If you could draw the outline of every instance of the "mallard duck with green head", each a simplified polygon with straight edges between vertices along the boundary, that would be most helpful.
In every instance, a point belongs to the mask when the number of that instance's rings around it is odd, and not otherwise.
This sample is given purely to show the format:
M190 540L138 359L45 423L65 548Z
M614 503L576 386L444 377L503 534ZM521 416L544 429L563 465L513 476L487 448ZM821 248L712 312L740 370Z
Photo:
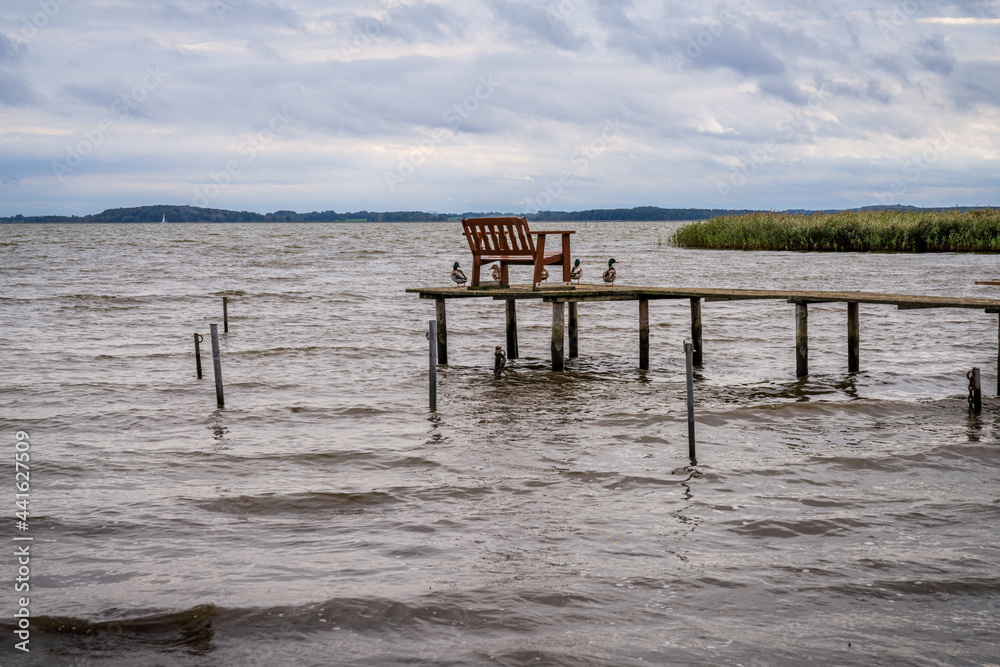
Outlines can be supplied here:
M613 287L615 281L617 277L616 270L614 266L617 262L614 258L610 258L608 262L608 268L603 274L603 281L607 284Z
M467 276L461 268L459 262L455 262L453 265L453 270L451 273L451 279L459 286L464 285L467 281Z
M582 276L582 269L580 259L576 259L571 269L570 274L571 279L575 279L579 285L579 283Z

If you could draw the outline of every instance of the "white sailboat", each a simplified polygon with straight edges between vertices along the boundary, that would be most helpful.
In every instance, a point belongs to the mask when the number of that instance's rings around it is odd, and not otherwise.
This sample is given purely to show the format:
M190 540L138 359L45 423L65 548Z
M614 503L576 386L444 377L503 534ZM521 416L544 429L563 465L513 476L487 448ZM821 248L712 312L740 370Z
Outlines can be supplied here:
M166 223L165 217L165 213L164 213L162 218L161 223Z

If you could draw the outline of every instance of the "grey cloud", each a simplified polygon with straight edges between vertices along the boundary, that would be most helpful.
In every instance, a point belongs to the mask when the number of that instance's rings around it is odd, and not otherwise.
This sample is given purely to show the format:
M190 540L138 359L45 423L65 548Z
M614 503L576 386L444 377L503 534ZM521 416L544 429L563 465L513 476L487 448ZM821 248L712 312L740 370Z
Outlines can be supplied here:
M578 50L590 45L590 40L573 32L569 22L560 16L557 8L544 8L533 4L511 0L492 0L488 3L492 12L509 26L509 34L520 41L539 42L549 44L563 50Z
M0 34L0 64L13 64L22 62L26 49L24 45L16 43L5 35Z
M0 68L0 104L13 107L37 104L41 98L34 90L24 76L20 73L11 71L6 68Z
M258 39L248 42L247 47L254 54L266 60L273 62L279 62L281 59L276 50L261 40Z
M952 55L947 47L943 35L938 34L921 40L916 46L915 55L915 60L928 70L945 76L952 73L956 64L956 58Z
M977 104L988 104L1000 108L1000 64L995 61L981 60L976 60L963 63L957 66L948 81L949 91L959 108L967 110Z

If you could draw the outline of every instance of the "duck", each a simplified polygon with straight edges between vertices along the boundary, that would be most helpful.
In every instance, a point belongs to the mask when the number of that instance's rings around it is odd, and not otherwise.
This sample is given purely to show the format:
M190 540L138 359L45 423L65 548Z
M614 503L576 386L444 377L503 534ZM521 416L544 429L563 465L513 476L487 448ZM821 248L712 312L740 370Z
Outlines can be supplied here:
M546 281L549 277L549 273L548 272L544 267L541 272L541 280L542 282Z
M608 268L603 274L603 279L605 283L613 287L617 276L616 274L616 270L613 265L618 262L614 258L610 258L608 262Z
M494 281L500 282L502 276L500 266L497 264L495 264L490 267L491 274Z
M574 264L570 271L570 275L571 279L576 279L578 285L582 275L582 268L580 264L580 259L576 259Z
M459 286L464 285L467 281L467 276L461 268L459 262L455 262L453 265L453 270L451 273L451 279Z
M497 345L495 348L495 358L494 375L495 379L500 379L504 371L506 364L506 355L501 346Z

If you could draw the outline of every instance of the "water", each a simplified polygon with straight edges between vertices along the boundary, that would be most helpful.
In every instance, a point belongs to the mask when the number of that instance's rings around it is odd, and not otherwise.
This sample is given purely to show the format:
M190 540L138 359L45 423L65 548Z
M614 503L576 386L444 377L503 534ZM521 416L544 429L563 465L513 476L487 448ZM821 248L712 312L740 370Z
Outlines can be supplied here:
M998 520L1000 516L1000 404L995 400L997 316L966 310L901 310L861 305L861 374L846 373L846 306L810 305L810 377L795 379L793 305L777 301L704 304L705 365L696 376L699 459L688 461L683 346L690 329L687 302L651 302L651 370L638 371L636 302L580 305L580 357L558 376L548 370L550 308L540 303L518 303L520 354L506 380L492 378L493 347L504 342L503 303L481 300L448 303L450 367L439 371L438 413L426 411L426 328L433 304L404 293L405 287L447 285L452 261L472 264L457 224L0 226L0 429L9 538L31 535L30 654L13 648L17 564L9 546L0 564L0 665L721 665L876 664L975 665L1000 663ZM973 281L998 276L993 255L829 255L681 250L666 244L675 223L577 223L573 244L591 282L614 255L623 285L856 290L959 296L1000 296ZM15 530L13 460L18 429L30 433L30 530ZM221 296L230 295L231 332L221 337L227 407L215 406L207 324L221 323ZM980 417L967 412L965 371L981 366L987 397ZM206 380L195 380L192 333L203 332Z

